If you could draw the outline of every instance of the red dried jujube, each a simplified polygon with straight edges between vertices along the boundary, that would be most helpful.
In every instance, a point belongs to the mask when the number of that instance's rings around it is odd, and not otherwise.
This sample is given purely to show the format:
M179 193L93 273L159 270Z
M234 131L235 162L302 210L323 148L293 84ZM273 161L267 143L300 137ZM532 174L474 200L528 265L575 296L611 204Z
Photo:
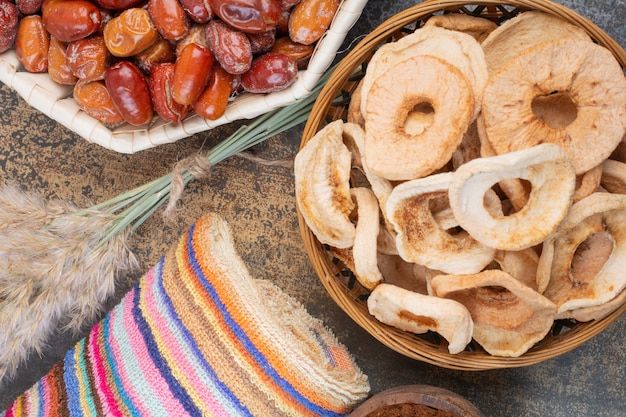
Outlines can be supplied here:
M172 94L172 90L174 78L174 63L163 63L155 66L151 74L149 82L151 96L154 109L157 114L164 119L176 123L182 121L191 109L189 105L182 105L173 100Z
M270 52L261 56L253 61L251 69L241 76L241 85L246 91L254 93L267 93L282 90L286 88L296 80L298 70L297 65L293 59L283 54L275 53Z
M105 73L105 84L110 94L111 98L125 121L133 125L142 125L148 123L152 119L153 111L148 83L144 75L138 67L130 61L124 60L117 62L108 68Z

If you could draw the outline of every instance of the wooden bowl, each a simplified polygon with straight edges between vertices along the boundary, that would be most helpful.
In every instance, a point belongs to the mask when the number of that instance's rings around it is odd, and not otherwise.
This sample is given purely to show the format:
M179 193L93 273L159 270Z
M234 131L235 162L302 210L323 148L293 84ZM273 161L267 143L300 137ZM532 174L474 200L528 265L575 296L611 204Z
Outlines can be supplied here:
M414 416L438 417L438 415L442 417L485 417L474 405L464 398L457 394L448 390L442 388L426 385L403 385L383 391L371 397L355 409L348 417L366 417L372 414L377 417L382 417L385 415L384 410L394 406L397 407L403 404L419 406L414 410L422 413Z

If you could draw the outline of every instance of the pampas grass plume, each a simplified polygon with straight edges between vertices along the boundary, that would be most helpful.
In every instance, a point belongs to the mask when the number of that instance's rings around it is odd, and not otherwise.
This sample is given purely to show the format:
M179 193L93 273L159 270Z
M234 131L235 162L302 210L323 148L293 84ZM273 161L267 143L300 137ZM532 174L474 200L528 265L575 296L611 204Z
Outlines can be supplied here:
M14 376L16 369L34 352L40 355L52 333L63 327L77 334L83 325L94 320L104 307L105 302L114 293L116 277L123 271L130 271L138 268L138 263L126 244L127 234L121 233L102 243L102 239L114 220L114 213L92 211L89 216L76 216L77 209L68 202L56 199L47 201L38 194L24 191L14 186L5 185L0 188L0 382L7 376Z

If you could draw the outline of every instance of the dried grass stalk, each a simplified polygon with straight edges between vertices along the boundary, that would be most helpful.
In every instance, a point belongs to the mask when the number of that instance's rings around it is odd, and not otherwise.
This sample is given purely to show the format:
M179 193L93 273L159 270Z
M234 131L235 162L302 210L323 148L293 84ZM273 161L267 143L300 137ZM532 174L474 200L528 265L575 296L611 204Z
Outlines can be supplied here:
M7 376L13 376L18 366L34 352L41 354L46 342L53 332L63 327L77 333L83 325L95 319L109 297L114 293L116 277L122 272L138 268L138 262L126 245L127 233L116 234L102 245L102 239L116 217L110 212L94 212L88 217L73 215L78 210L69 203L61 200L46 200L37 194L26 192L14 186L1 186L0 191L0 382Z

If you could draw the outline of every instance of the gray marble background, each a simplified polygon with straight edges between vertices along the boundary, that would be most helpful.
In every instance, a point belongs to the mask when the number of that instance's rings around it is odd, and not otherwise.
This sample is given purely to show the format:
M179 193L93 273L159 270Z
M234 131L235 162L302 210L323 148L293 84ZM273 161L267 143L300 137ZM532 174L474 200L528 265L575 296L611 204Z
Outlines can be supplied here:
M258 167L248 161L234 158L216 167L210 180L191 183L181 204L180 218L178 224L165 224L157 215L138 230L134 239L145 269L151 266L185 228L206 210L219 211L231 225L238 249L254 276L274 279L279 286L302 302L314 316L320 318L353 353L361 369L369 376L373 394L402 384L428 384L448 389L468 398L488 417L626 417L626 317L622 317L599 335L571 352L537 365L514 369L474 372L452 371L409 359L387 348L364 331L334 304L317 279L301 244L294 206L292 177L290 171L272 167ZM80 205L97 202L168 172L177 160L224 137L229 127L197 135L187 140L130 156L115 154L86 143L80 138L30 108L10 90L2 86L0 96L3 109L0 139L0 179L43 190L49 195L70 198ZM16 378L0 387L0 410L5 409L13 398L27 388L49 369L77 339L59 333L43 358L35 358L20 370ZM626 48L626 1L581 1L557 1L594 22ZM370 0L360 20L350 32L345 46L369 32L386 19L416 2ZM269 159L292 158L299 146L301 126L253 150L256 154ZM119 298L137 277L130 277L117 289Z

